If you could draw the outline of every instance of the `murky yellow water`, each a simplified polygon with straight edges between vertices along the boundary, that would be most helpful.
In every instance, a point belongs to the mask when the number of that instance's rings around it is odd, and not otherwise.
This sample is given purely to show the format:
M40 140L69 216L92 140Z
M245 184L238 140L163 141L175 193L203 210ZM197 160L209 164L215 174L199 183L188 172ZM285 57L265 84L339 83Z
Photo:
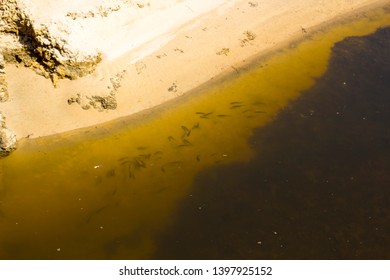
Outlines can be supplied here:
M191 183L198 172L213 165L250 160L253 155L247 141L253 129L271 121L279 111L304 90L310 88L326 70L332 45L348 36L364 35L374 32L378 27L390 25L390 14L380 10L345 24L331 27L312 36L305 41L258 61L250 69L177 102L174 108L162 108L144 115L143 121L131 118L89 129L20 143L19 149L10 156L0 160L0 258L83 259L149 258L155 249L154 239L169 225L175 222L174 211L177 204L182 198L191 195Z

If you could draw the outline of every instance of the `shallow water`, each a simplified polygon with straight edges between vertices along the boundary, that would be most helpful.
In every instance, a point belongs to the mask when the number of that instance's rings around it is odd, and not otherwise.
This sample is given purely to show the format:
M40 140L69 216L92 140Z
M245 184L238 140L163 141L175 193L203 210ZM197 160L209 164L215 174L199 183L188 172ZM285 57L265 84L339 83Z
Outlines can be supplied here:
M176 102L174 109L167 105L139 116L85 130L22 142L18 150L9 157L0 160L0 259L70 259L217 258L280 258L292 256L282 250L284 246L298 250L304 241L326 228L333 232L335 226L326 219L320 220L317 212L327 210L324 215L329 219L342 213L348 217L356 207L356 203L345 207L352 210L345 213L327 207L326 202L329 197L329 184L336 199L347 200L338 193L350 193L350 189L344 187L346 178L360 178L359 172L344 174L342 170L332 169L338 163L325 161L324 155L339 154L337 148L326 145L328 138L336 139L346 127L338 127L340 121L336 118L318 118L320 125L300 130L289 128L303 120L312 120L323 107L328 109L335 102L311 93L327 76L320 78L328 68L331 46L348 36L369 34L379 27L390 23L389 15L381 11L339 26L330 27L266 58L259 60L238 75L203 89ZM367 204L378 203L377 212L369 213L374 218L388 210L382 208L388 200L388 195L379 200L376 188ZM347 256L345 255L320 255L322 246L311 246L307 258ZM356 158L348 156L357 152L353 148L340 164L354 170ZM305 107L304 96L312 96L321 106L315 108ZM387 147L386 141L374 144L370 155L382 154L381 146ZM341 226L334 236L342 244L348 232ZM382 184L389 181L383 171L375 182ZM307 156L323 146L313 163ZM371 75L368 86L377 85L376 75ZM366 196L366 191L362 186L354 197ZM293 118L288 114L297 110L298 105L303 106ZM325 175L320 172L329 164L330 168ZM306 211L291 211L298 205ZM299 232L300 239L287 232ZM371 245L380 237L373 235ZM350 227L359 223L353 218ZM363 70L355 75L367 75ZM372 256L383 257L375 251ZM290 103L302 94L302 98ZM379 124L370 122L374 128Z

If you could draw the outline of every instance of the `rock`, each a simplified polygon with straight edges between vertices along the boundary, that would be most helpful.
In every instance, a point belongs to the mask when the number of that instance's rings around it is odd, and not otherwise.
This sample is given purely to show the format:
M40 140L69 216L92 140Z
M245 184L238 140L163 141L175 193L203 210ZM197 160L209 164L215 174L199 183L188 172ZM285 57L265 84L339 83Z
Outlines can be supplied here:
M8 92L6 79L5 75L5 71L4 67L5 67L4 63L4 58L2 54L0 52L0 102L4 102L8 100Z
M0 32L12 32L17 34L18 30L18 21L19 23L21 19L20 16L21 14L19 9L18 6L17 0L0 0Z
M94 96L90 97L90 104L91 106L99 111L108 110L115 110L117 107L117 102L115 96L110 96Z
M8 100L9 95L8 94L7 85L5 80L2 79L4 78L0 76L0 102L4 102Z
M90 73L94 71L96 64L101 61L101 55L97 49L90 47L84 47L87 43L82 41L83 34L78 22L66 17L66 9L56 9L56 4L65 6L65 1L56 1L52 4L44 3L45 9L40 2L27 0L0 0L0 33L10 33L19 37L24 44L24 54L15 54L16 60L23 63L28 67L35 69L39 73L49 78L54 77L75 79ZM51 11L46 11L47 7Z
M16 149L16 142L17 144L16 136L11 130L6 127L5 121L5 117L0 113L0 157L6 156L11 152Z
M11 152L16 149L16 135L10 130L6 128L0 128L0 157L6 156Z

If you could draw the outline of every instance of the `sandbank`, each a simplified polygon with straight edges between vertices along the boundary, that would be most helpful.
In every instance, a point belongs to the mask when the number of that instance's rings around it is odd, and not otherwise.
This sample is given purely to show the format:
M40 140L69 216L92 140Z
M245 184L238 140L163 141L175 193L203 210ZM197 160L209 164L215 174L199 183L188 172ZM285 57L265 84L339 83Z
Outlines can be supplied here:
M161 7L147 17L140 15L130 24L108 26L99 50L102 54L102 59L93 73L74 80L61 79L55 88L51 80L37 74L31 69L10 63L5 65L9 96L9 101L0 104L0 110L7 120L7 126L14 131L18 139L41 137L95 125L146 110L178 97L224 73L239 71L240 66L250 61L253 57L270 52L293 40L303 39L322 24L364 9L389 4L388 1L347 0L331 1L305 0L229 1L206 1L171 1L167 7ZM115 90L116 108L93 107L88 104L96 96L109 96ZM99 34L93 34L86 40L88 47L99 44ZM116 16L116 22L122 22L127 13L121 13ZM114 41L117 45L109 45Z

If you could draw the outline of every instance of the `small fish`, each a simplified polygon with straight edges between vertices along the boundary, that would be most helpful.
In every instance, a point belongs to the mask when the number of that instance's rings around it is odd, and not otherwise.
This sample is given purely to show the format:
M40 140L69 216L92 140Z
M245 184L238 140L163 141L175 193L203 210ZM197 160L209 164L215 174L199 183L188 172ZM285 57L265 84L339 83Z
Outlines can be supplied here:
M208 113L204 112L198 112L200 111L196 112L196 114L203 116L208 116L212 114L214 112L206 112Z
M235 102L230 102L230 105L242 105L242 102L234 101Z
M189 137L191 133L191 130L187 128L187 127L182 125L181 127L184 133L183 137Z
M150 153L148 154L141 154L136 157L139 158L140 158L144 160L149 160L151 158L151 154Z
M136 148L138 149L136 150L141 150L139 151L144 150L148 149L148 147L146 146L140 146Z
M192 143L185 139L183 139L182 142L182 144L176 147L178 148L192 146Z
M101 184L102 182L103 181L101 176L96 176L95 179L95 183L97 184Z
M244 106L241 104L236 104L238 105L234 105L230 107L230 109L234 109L239 108Z
M154 160L158 160L162 158L163 152L162 151L158 151L153 154L153 158Z
M197 155L196 159L199 163L200 161L200 155Z
M88 224L93 217L97 215L104 210L107 206L102 206L104 207L101 207L96 210L90 214L87 218L85 223Z
M115 176L115 169L112 169L108 171L106 175L107 177L111 177Z
M197 123L193 125L192 129L199 129L200 127L200 125L198 121Z
M257 110L253 112L257 113L255 114L260 114L267 113L265 111Z
M132 165L135 169L146 168L146 165L144 161L138 158L135 158Z
M121 166L129 164L133 161L129 160L125 160L126 161L122 161L120 164Z
M176 142L175 138L171 136L169 136L168 139L168 141L172 143L172 142Z
M206 113L200 116L202 118L208 118L211 114L212 116L213 112L210 112Z
M230 117L228 116L230 115L220 114L218 115L217 116L217 117L222 118Z
M121 162L129 160L129 157L123 157L118 160L120 162Z

